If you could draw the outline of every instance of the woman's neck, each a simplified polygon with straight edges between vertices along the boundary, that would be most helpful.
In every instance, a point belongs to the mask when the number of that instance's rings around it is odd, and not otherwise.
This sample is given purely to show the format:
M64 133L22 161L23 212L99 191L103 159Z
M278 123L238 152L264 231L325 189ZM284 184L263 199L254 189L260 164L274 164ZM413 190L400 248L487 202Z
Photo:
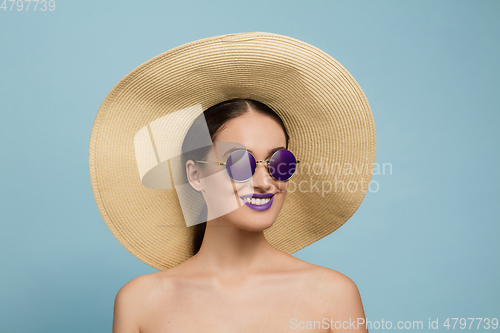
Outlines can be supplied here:
M266 239L263 231L250 231L241 229L229 223L224 223L223 219L219 218L207 222L205 233L201 247L195 259L202 261L204 269L210 272L229 277L260 270L268 268L272 259L279 251L270 245Z

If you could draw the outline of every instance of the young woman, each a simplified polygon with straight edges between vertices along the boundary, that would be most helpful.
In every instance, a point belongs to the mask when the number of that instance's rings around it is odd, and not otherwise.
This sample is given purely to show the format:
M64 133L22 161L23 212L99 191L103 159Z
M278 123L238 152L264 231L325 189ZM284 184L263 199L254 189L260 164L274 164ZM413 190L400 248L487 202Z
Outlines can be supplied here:
M366 182L370 180L375 156L375 133L372 115L363 93L347 71L331 57L306 43L284 36L261 32L218 36L190 43L166 52L137 68L112 89L100 109L92 133L90 152L91 180L97 204L111 231L130 252L161 272L140 276L125 284L115 296L113 333L186 332L289 332L304 330L311 332L366 332L364 312L359 292L354 282L339 272L302 261L290 254L333 232L352 216L367 192ZM370 173L347 173L337 167L355 163L367 168ZM201 199L205 209L196 210L196 196L181 199L184 184ZM205 132L194 125L206 124L209 146L196 141ZM174 160L178 161L184 179L178 182ZM190 215L194 210L200 213L194 226Z
M332 320L336 322L356 322L364 317L362 303L356 286L352 280L336 271L307 263L272 247L265 238L264 231L273 225L284 203L287 193L288 181L279 181L273 178L264 164L258 163L253 176L253 187L244 189L245 183L239 183L240 188L237 193L243 192L251 195L271 195L272 203L266 210L256 210L243 202L240 208L207 222L200 249L194 256L177 266L166 271L142 276L126 284L118 293L115 304L114 333L143 332L288 332L316 321L316 328L308 331L329 332ZM221 103L205 111L205 117L213 142L234 142L242 144L252 153L256 160L268 160L276 151L288 148L288 135L281 118L268 107L256 101L240 99ZM226 179L211 180L212 184L204 182L206 169L213 169L208 173L213 175L216 165L200 164L190 159L186 164L187 175L191 185L207 197L214 197L211 191L217 192L216 200L231 200L231 195L225 196L224 192L235 193L229 184L219 184ZM210 150L205 161L216 161L214 150ZM346 325L346 331L365 332L365 328L351 329Z

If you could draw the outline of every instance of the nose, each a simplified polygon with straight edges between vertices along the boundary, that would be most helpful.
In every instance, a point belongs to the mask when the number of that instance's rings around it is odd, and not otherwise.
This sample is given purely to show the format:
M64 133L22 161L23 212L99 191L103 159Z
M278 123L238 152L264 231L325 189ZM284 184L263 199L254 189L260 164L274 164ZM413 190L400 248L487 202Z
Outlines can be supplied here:
M259 188L262 192L269 192L275 184L276 180L273 179L269 174L266 165L263 163L257 163L256 169L254 174L253 177L253 185L255 188Z

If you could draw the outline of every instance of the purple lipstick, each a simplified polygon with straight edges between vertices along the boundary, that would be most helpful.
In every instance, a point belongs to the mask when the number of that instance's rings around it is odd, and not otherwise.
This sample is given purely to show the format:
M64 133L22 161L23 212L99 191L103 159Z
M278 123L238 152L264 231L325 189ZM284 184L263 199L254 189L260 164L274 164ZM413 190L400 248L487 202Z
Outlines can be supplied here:
M245 205L254 210L258 211L262 211L266 210L270 208L273 202L274 194L270 193L266 193L268 194L250 194L242 196L241 195L241 199L244 201ZM254 200L248 200L250 199L254 199L255 199L256 203L258 198L260 202L261 201L269 199L266 203L258 205L259 204L253 204L250 202Z

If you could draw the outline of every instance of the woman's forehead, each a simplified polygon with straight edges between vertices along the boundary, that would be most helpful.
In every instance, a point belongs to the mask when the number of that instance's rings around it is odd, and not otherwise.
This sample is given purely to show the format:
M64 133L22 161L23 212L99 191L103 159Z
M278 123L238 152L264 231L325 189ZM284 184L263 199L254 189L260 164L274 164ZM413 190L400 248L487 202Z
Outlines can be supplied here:
M256 153L259 151L267 151L271 148L279 146L286 146L286 139L284 131L276 121L268 116L260 114L256 112L248 112L241 116L233 119L232 119L225 124L221 130L216 136L215 141L226 142L236 142L242 144L252 151Z

